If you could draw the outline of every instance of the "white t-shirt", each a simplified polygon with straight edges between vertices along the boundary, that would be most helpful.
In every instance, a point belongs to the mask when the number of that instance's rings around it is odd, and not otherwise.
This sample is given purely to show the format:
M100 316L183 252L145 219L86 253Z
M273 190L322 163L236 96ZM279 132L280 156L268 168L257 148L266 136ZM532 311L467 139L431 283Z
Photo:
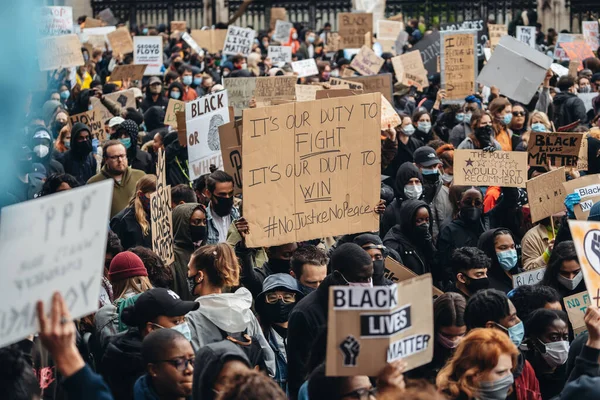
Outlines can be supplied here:
M223 217L221 217L215 213L212 214L214 223L218 231L219 235L219 243L223 243L226 242L228 229L231 223L231 216L227 215Z

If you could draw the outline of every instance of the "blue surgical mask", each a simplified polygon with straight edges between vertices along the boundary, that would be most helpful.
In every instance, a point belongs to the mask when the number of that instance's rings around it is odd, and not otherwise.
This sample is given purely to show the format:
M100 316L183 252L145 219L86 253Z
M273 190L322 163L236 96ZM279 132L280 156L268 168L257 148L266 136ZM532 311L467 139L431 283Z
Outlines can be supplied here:
M118 140L123 144L126 149L129 149L131 146L131 138L122 138Z
M469 123L471 122L472 113L467 113L464 115L464 119L463 122L468 124Z
M60 93L60 97L64 100L68 99L70 95L70 92L67 90L65 90Z
M181 97L181 93L180 92L176 92L172 91L171 94L171 98L175 99L179 99Z
M514 383L514 378L511 372L504 377L492 382L480 382L477 392L475 397L480 400L503 400L507 398L509 390Z
M424 176L427 175L436 175L440 172L439 171L437 168L431 169L427 169L423 168L421 171Z
M418 122L418 129L425 133L429 133L429 132L431 129L431 123L429 122Z
M93 105L89 104L91 105L88 105L88 110L91 111L93 110Z
M500 266L506 271L510 270L516 266L518 258L517 251L512 249L496 253Z
M535 132L547 132L546 126L544 124L540 123L535 123L531 125L531 130Z
M414 134L415 130L415 129L414 125L410 124L410 125L405 126L402 130L406 136L411 136Z
M308 42L310 43L314 43L315 39L315 38L314 36L310 36L309 38L308 36Z
M509 328L508 329L508 333L511 340L515 345L515 346L519 347L521 344L523 340L525 331L523 322L522 321L517 324Z
M507 113L509 114L505 114L503 118L503 122L505 125L509 125L511 123L512 119L512 113Z
M142 33L144 34L142 35L147 35L148 33L148 28L143 28Z
M185 86L187 86L191 85L193 81L193 77L191 75L189 76L183 76L182 81Z
M189 325L187 321L184 322L178 325L176 325L171 328L170 329L174 330L180 333L189 341L192 339L191 332Z
M465 114L463 113L460 113L456 114L455 118L457 122L463 122L464 120Z
M193 81L194 85L198 86L202 84L203 78L201 77L195 77Z

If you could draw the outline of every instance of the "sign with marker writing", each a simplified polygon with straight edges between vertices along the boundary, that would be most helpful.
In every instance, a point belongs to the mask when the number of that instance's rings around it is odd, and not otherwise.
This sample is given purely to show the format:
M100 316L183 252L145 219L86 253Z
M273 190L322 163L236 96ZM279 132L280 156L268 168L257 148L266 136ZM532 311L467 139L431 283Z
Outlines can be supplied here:
M393 84L392 83L393 78L391 73L385 73L371 76L353 77L349 77L344 79L344 81L357 82L362 84L364 93L380 93L384 95L388 101L393 102L392 93Z
M584 320L586 310L591 304L589 293L585 291L562 299L570 322L574 332L575 336L587 331L587 329Z
M567 195L571 193L577 193L581 199L580 203L574 206L574 211L575 215L578 220L587 220L590 210L594 204L600 200L600 175L596 174L592 174L563 183Z
M352 68L361 75L369 76L372 75L376 75L384 64L384 59L376 55L375 52L366 46L362 46L359 52L353 59L350 65L351 69Z
M293 23L281 20L276 20L275 31L273 34L273 40L282 43L287 43L290 39L290 33L293 28Z
M508 35L508 30L506 25L502 24L488 24L489 38L491 51L493 52L496 46L499 42L502 36Z
M52 294L57 291L61 293L72 317L78 319L98 310L98 301L104 267L104 257L106 249L107 227L114 183L108 180L5 207L1 209L0 240L0 260L2 267L0 283L0 319L0 347L14 343L38 331L36 303L43 300L45 312L50 313Z
M297 73L299 78L313 76L318 75L318 69L314 58L309 58L309 59L292 62L291 65L294 72Z
M419 50L423 59L423 63L429 74L435 74L439 72L438 68L438 61L440 54L440 31L435 31L430 34L424 36L424 38L418 41L412 48L412 50Z
M295 100L295 88L297 80L296 76L276 76L274 77L258 77L256 80L256 85L254 95L257 103L261 103L265 106L270 104L272 101L281 100Z
M73 33L73 20L72 7L62 6L49 6L47 7L41 7L40 12L39 35L42 36L57 36L71 34Z
M429 85L427 75L427 71L424 66L420 51L417 50L394 57L391 59L397 79L405 85L408 86L415 86L418 90L422 90Z
M536 222L564 210L564 201L567 193L562 183L566 182L565 172L565 168L563 167L543 174L527 181L526 185L532 222Z
M460 102L464 102L464 98L476 92L477 65L478 65L476 50L476 32L460 32L441 32L441 44L440 63L442 72L441 75L441 82L442 86L446 91L445 103Z
M292 59L292 48L289 46L268 46L268 57L274 65L282 65L286 63L291 63Z
M364 89L364 85L362 83L349 81L350 80L339 79L341 78L330 77L328 83L332 86L344 85L348 86L348 89L353 90L362 90Z
M229 107L230 122L219 127L219 134L224 171L228 173L233 178L234 188L234 194L242 194L242 119L235 120L233 107Z
M77 35L72 34L67 35L43 37L38 40L38 60L40 71L45 71L84 65L85 62L81 50L81 44Z
M229 25L223 49L223 55L236 55L241 54L246 57L251 54L252 46L256 33L253 29L237 27L237 26Z
M244 211L250 227L250 233L246 240L249 247L261 247L357 232L378 230L378 217L373 210L379 199L381 105L379 93L364 95L286 104L277 106L245 110L243 114L243 141Z
M106 133L104 129L105 126L104 121L101 116L101 112L97 110L93 109L92 110L79 114L73 115L69 117L71 126L76 123L79 122L83 123L91 129L90 133L102 143L106 140Z
M133 40L134 42L134 64L146 64L147 66L144 75L161 75L163 68L163 39L159 36L135 36Z
M562 43L561 47L565 52L570 60L578 62L578 71L582 70L583 66L582 61L586 59L595 57L594 53L590 47L586 42L582 41L575 41L577 42L566 43Z
M176 113L179 112L185 111L185 102L177 100L170 98L168 104L165 114L165 117L163 123L172 127L176 130L178 126L177 122Z
M536 26L517 26L516 31L516 36L517 40L527 44L532 48L535 48L536 42Z
M549 164L558 167L560 166L573 167L577 166L580 149L583 136L581 133L566 133L536 132L532 131L530 137L528 144L529 162L529 166L539 166L548 167Z
M488 41L489 41L488 36L487 23L482 19L477 20L469 20L458 23L448 23L440 25L440 31L443 32L471 31L475 31L477 35L476 53L479 60L483 60L484 56L483 48L486 46Z
M584 39L589 46L592 50L597 50L600 45L599 36L599 21L582 21L582 30Z
M141 65L128 64L124 65L117 65L113 70L110 76L110 80L113 82L118 81L129 79L134 80L142 80L145 71L147 66L142 64Z
M223 170L223 161L221 155L221 151L218 127L226 123L230 123L228 108L228 94L227 89L219 92L199 98L185 104L186 131L189 169L189 176L192 181L198 178L202 175L210 172L210 165L214 165L219 169Z
M242 116L242 111L249 108L250 101L254 95L256 84L256 77L250 77L246 78L240 77L234 78L224 78L223 80L224 88L228 91L229 105L234 107L236 117Z
M171 186L166 185L165 159L164 150L159 148L156 169L157 173L156 192L152 193L150 197L151 230L152 234L152 251L158 255L166 266L171 265L174 261L172 215L171 204Z
M112 32L107 34L107 38L111 46L113 53L117 55L119 54L124 55L133 52L133 42L129 31L126 27L121 27Z
M202 49L189 33L185 32L181 35L181 39L185 41L190 47L192 49L199 55L203 56L204 55L204 51Z
M340 44L341 48L359 48L366 44L365 35L370 32L373 32L373 14L369 13L338 13L338 32L341 38L341 42Z
M566 53L562 48L562 43L567 43L580 41L584 41L584 37L583 34L577 34L559 33L558 37L556 41L554 53L554 58L561 61L570 60Z
M512 274L513 288L516 288L520 286L529 285L535 285L541 282L544 276L546 268L538 268L536 269L513 275Z
M329 302L326 365L326 376L352 376L359 375L376 376L385 364L401 359L407 363L405 372L430 362L433 356L433 321L432 284L431 273L420 276L387 286L368 287L333 286L329 288Z
M600 307L600 222L592 221L581 221L569 220L569 225L581 269L590 298L591 306Z
M400 117L393 106L388 102L385 96L381 95L382 115L381 121L381 125L382 129L394 128L402 124Z
M523 152L508 152L500 151L490 152L479 150L455 150L454 155L454 185L477 186L523 187L526 187L527 173L527 154Z

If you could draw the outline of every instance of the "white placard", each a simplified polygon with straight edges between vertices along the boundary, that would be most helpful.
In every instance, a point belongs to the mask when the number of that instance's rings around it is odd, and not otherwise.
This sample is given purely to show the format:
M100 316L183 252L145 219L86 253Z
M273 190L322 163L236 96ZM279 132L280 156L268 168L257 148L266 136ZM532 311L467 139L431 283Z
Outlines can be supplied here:
M202 56L204 55L204 51L202 49L192 37L186 32L184 32L181 37L181 39L185 41L198 55Z
M192 181L198 178L202 175L210 172L209 165L214 164L218 169L223 170L223 164L218 127L229 122L228 95L227 89L216 93L199 98L185 104L186 128L187 145L188 153L189 176Z
M293 24L290 22L279 20L276 21L275 30L273 36L273 40L282 43L287 43L290 38L290 32L293 28Z
M241 54L247 57L251 52L254 39L256 35L255 31L249 28L243 28L230 25L228 30L223 49L223 55L236 55Z
M515 288L526 285L535 285L541 282L544 276L546 269L544 266L543 268L539 268L523 272L512 276L513 284L513 288Z
M311 58L309 59L294 62L293 61L291 65L294 72L298 73L299 78L311 76L318 75L318 69L316 63L314 59Z
M105 27L85 28L80 35L80 39L82 43L86 43L90 35L104 36L105 43L108 44L110 50L110 44L106 35L116 30L116 26L103 26Z
M148 65L143 75L161 75L163 68L163 46L162 37L158 36L134 36L134 64L145 64Z
M530 47L535 48L536 34L536 26L517 26L516 31L516 38L520 41L529 45Z
M289 46L268 46L268 58L270 58L273 65L278 65L280 66L286 63L291 63L292 57L292 48Z
M39 34L42 36L56 36L74 33L73 30L73 20L72 7L64 6L49 6L47 7L41 7L40 12Z
M44 311L50 312L52 294L57 291L61 293L73 318L77 319L96 311L104 268L108 222L114 182L108 180L3 208L1 212L0 237L0 264L2 268L0 274L0 348L16 342L38 331L36 301L44 301Z

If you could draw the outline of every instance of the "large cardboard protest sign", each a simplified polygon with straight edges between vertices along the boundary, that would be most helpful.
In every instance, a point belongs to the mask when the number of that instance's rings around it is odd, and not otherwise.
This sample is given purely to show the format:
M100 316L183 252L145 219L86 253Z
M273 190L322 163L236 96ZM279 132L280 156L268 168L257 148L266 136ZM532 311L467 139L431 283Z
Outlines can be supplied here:
M72 34L67 35L43 37L38 40L38 60L40 71L46 71L84 65L85 62L81 50L81 44L77 35Z
M207 30L192 30L191 33L192 38L203 48L207 49L209 53L213 54L216 53L224 48L225 39L226 39L228 31L224 29L211 29Z
M432 281L430 273L388 286L368 287L334 286L329 288L329 301L326 364L326 376L352 376L359 375L376 376L386 363L401 359L407 363L405 372L430 362L433 356L433 309L431 285Z
M72 7L64 6L49 6L40 8L40 19L38 31L40 36L57 36L71 34L73 33L73 20Z
M91 18L92 17L87 17L85 21L85 25L83 25L87 28L91 28L102 27L106 25L106 24L103 20L99 19Z
M526 285L536 285L540 283L543 279L546 268L538 268L520 273L518 274L512 275L513 288L515 288Z
M276 22L279 21L287 21L288 17L287 16L287 11L285 8L281 7L272 7L271 9L270 20L270 29L272 30L276 28Z
M171 187L166 185L165 157L164 150L160 149L158 153L158 157L156 169L157 175L156 192L152 193L150 197L151 230L152 234L152 251L158 255L166 266L171 265L174 261L172 213L171 206Z
M268 46L268 57L274 65L282 65L286 63L292 63L292 48L289 46Z
M163 123L172 127L176 130L178 126L177 119L177 112L185 112L185 102L177 100L170 98L168 104L165 114L165 117Z
M200 46L193 38L189 33L185 32L181 35L181 39L185 41L190 47L192 49L198 54L200 55L204 55L204 52Z
M287 43L290 39L290 33L293 28L293 24L290 22L280 20L276 20L275 31L273 34L273 40L282 43Z
M568 57L571 61L578 61L578 71L583 69L582 61L588 58L593 58L595 57L594 53L590 47L586 42L582 41L575 41L577 42L566 43L562 43L561 47L566 53Z
M399 34L403 31L405 27L403 22L386 20L377 20L377 40L389 40L396 41Z
M582 21L582 30L585 41L592 50L597 50L600 45L599 34L599 21Z
M502 24L488 24L488 28L490 44L490 47L493 52L500 40L503 36L508 35L508 30L506 25Z
M342 234L378 230L378 218L373 209L379 200L380 150L380 94L364 95L286 104L277 106L244 110L243 116L243 141L244 211L250 227L250 233L246 240L249 247L268 246Z
M147 65L144 75L161 75L163 68L163 40L161 36L134 36L134 64L143 64Z
M381 125L382 129L394 128L402 124L402 122L397 112L390 102L388 102L385 96L381 95L381 110L382 108L381 117Z
M106 231L114 183L108 180L2 208L0 230L0 262L3 267L0 282L0 291L2 298L0 305L0 347L14 343L38 331L36 301L44 301L44 311L50 312L52 294L57 291L61 293L72 317L76 319L96 311L104 268L107 235Z
M236 117L242 116L242 111L249 108L250 101L254 95L254 93L256 86L256 77L240 78L224 78L223 83L226 90L228 91L229 105L234 107Z
M138 65L132 64L127 64L123 65L117 65L113 70L110 76L110 79L112 82L130 79L133 80L142 80L146 69L147 65L142 64Z
M107 38L112 48L113 54L120 54L122 55L133 52L133 42L131 38L131 35L128 29L124 27L117 29L113 32L107 34Z
M438 73L438 62L440 54L440 31L434 31L430 34L426 35L412 47L412 51L419 50L423 59L423 63L429 75Z
M476 50L476 32L459 31L457 32L441 32L441 44L440 63L442 72L441 75L441 85L446 91L445 103L464 102L465 97L476 92L477 63L478 65Z
M569 220L569 226L578 257L579 262L584 278L587 290L590 296L591 306L600 307L600 222L594 221L581 221Z
M359 52L353 59L350 65L351 69L352 68L361 75L368 76L377 74L385 62L384 59L376 55L375 52L366 46L362 46Z
M475 31L477 36L476 41L476 53L479 60L484 60L484 54L483 49L487 44L489 40L488 36L487 25L483 19L478 20L469 20L458 23L448 23L440 25L440 31L443 32Z
M600 175L594 173L593 175L589 175L563 183L567 195L573 193L577 193L581 199L580 203L574 206L574 211L575 215L578 220L587 220L590 210L594 204L600 200Z
M233 177L234 189L234 194L242 194L242 120L234 120L233 108L229 106L230 122L219 127L219 133L222 157L223 161L223 170Z
M348 86L348 89L353 90L361 90L365 89L363 84L359 82L355 82L338 78L332 77L331 76L328 82L332 87L335 86Z
M363 90L353 90L336 87L337 88L331 89L320 90L315 93L315 99L318 100L342 97L357 96L365 93Z
M414 86L419 90L423 90L423 88L429 85L427 75L427 71L424 66L420 52L417 50L391 58L397 80L408 86Z
M516 26L516 39L526 44L531 48L535 48L536 42L536 26Z
M587 309L591 304L589 293L584 291L568 297L563 298L563 303L575 335L576 336L588 330L587 329L584 320L585 314Z
M366 93L380 93L384 95L388 101L393 102L392 94L393 86L392 81L393 79L392 74L388 73L371 76L355 77L349 77L344 79L344 81L348 81L361 83L363 86L362 90Z
M552 64L553 59L540 52L534 51L527 45L510 36L504 36L500 40L492 56L479 75L476 81L490 87L497 86L502 94L524 104L528 104L545 78L546 72Z
M229 25L223 49L223 55L236 55L241 54L247 57L250 54L256 33L253 29Z
M185 115L189 170L189 176L192 181L204 174L209 173L211 164L222 170L223 166L218 127L229 122L228 101L228 92L225 90L199 98L185 104Z
M293 70L299 78L318 75L318 69L314 58L309 58L309 59L292 62L291 66Z
M526 185L532 222L536 222L564 210L564 201L567 194L563 184L566 180L565 172L565 168L561 167L553 171L548 172L527 181Z
M500 151L490 152L479 150L455 150L454 155L454 185L477 186L526 187L527 173L527 154L524 152L510 152Z
M323 85L295 85L295 91L296 101L300 102L303 101L312 101L316 99L316 92L320 90L324 90Z
M373 15L370 13L338 13L338 32L341 38L341 48L359 48L366 44L365 34L374 32L373 29Z
M69 116L71 126L76 123L79 122L83 123L89 127L91 131L92 136L96 137L102 144L106 139L106 133L104 129L105 125L104 122L106 121L102 118L102 114L99 110L93 109L83 113Z
M397 261L392 258L388 256L385 260L384 267L384 276L388 279L395 283L402 282L419 276L414 272ZM432 296L433 300L434 300L445 292L432 285Z
M275 100L295 100L295 88L297 80L295 76L276 76L274 77L258 77L256 80L256 85L254 95L257 103L269 103Z
M548 165L557 166L575 167L577 166L580 149L583 136L581 133L564 133L536 132L532 131L528 142L529 166L539 166L548 167Z

